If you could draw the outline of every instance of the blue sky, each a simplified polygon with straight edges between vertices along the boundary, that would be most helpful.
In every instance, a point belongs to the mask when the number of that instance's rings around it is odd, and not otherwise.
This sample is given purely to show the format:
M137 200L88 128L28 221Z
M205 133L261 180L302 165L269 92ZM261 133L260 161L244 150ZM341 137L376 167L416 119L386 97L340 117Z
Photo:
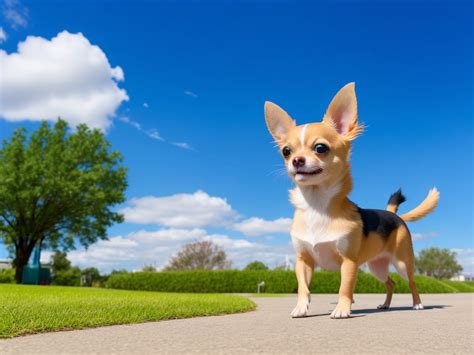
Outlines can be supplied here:
M359 117L369 128L355 143L352 157L354 188L350 198L363 207L383 208L390 194L401 186L408 199L400 211L406 211L416 206L434 185L441 191L440 205L435 213L411 225L416 250L432 246L456 249L467 272L473 273L473 233L472 12L471 2L275 2L260 2L58 1L7 1L2 2L0 48L7 57L18 51L17 46L29 36L41 37L49 46L57 35L66 30L65 44L75 42L81 32L85 41L100 48L112 68L121 67L124 78L115 70L105 85L94 73L92 82L76 78L66 81L74 89L78 112L87 106L80 102L95 81L111 90L115 98L126 92L103 116L102 125L114 147L124 155L129 174L128 202L121 207L130 212L126 223L112 227L109 232L112 242L100 244L87 253L80 249L70 255L78 265L96 264L105 271L121 267L136 269L149 262L161 267L181 244L188 241L186 232L195 239L210 238L228 250L236 266L243 266L248 261L261 258L271 266L284 262L284 255L293 255L285 225L293 210L286 198L291 180L281 171L282 163L264 123L263 102L268 99L284 107L300 124L320 120L332 96L347 82L355 81L359 105ZM0 139L6 139L18 127L36 128L37 121L6 102L0 116ZM214 217L192 220L196 207L214 213ZM18 95L31 104L29 89L24 87ZM182 214L186 222L169 222L168 218ZM0 86L6 100L11 82ZM55 78L47 77L38 82L61 81L59 73ZM140 218L148 207L152 216ZM0 245L0 259L8 254Z

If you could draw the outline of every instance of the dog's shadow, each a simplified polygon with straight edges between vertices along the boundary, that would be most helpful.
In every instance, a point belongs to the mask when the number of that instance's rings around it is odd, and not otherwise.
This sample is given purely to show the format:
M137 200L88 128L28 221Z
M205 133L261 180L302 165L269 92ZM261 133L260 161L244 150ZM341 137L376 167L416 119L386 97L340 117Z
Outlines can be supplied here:
M391 307L388 309L379 309L375 308L359 309L355 309L351 311L351 315L349 319L363 317L369 314L376 313L398 312L401 311L415 311L412 307L408 306L400 306L396 307ZM449 307L453 307L450 305L430 305L426 306L425 305L423 310L418 310L417 312L436 309L443 309ZM320 317L324 316L328 316L332 313L328 313L314 314L310 314L304 317L305 318Z
M366 314L377 313L388 312L409 311L416 311L410 306L398 306L394 307L391 307L387 309L367 308L369 309L355 309L350 312L353 314ZM449 305L426 305L428 306L424 306L423 310L417 310L420 311L430 310L437 309L443 309L447 307L452 307Z

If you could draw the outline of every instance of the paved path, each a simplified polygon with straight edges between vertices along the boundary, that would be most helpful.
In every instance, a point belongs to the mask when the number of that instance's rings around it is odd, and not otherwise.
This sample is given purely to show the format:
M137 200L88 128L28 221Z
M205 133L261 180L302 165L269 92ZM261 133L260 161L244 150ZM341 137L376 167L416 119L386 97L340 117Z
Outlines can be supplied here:
M414 311L409 307L411 296L395 294L392 310L375 312L374 307L382 301L383 295L356 295L353 318L345 320L333 320L328 317L336 299L336 295L313 295L310 317L302 319L291 319L289 315L295 301L295 296L253 299L258 305L258 311L243 314L167 321L135 325L113 326L94 329L34 335L0 341L0 353L68 353L270 353L352 353L416 353L463 354L474 353L473 314L474 294L454 294L422 295L426 310Z

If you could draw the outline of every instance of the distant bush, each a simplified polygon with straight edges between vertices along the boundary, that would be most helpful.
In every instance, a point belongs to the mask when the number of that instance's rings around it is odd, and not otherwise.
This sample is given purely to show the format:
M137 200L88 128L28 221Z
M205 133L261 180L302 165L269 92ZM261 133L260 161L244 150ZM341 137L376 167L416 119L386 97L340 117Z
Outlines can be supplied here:
M230 270L221 270L219 271L191 271L159 272L149 273L145 272L129 273L123 273L111 275L106 283L107 288L169 292L231 293L255 293L258 282L265 281L265 290L269 293L295 293L297 289L297 281L293 271L252 271ZM340 282L340 273L319 271L314 274L310 288L312 293L338 293ZM424 276L416 276L416 282L420 293L448 293L457 292L454 288L440 281ZM359 273L355 293L385 293L385 285L367 273ZM396 284L395 293L410 293L409 285L397 275L391 275Z
M77 267L73 267L68 269L56 271L53 278L53 284L55 285L68 286L80 286L81 282L81 270Z
M257 271L268 270L268 268L263 262L259 261L254 261L248 264L247 264L243 270L248 271Z
M15 278L15 269L11 268L7 268L9 269L5 269L2 271L0 271L0 283L16 283Z

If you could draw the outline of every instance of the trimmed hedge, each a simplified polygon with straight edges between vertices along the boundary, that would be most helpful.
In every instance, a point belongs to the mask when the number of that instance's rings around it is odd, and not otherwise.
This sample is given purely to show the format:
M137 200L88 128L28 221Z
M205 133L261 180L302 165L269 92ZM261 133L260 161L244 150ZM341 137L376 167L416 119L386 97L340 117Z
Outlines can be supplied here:
M172 292L225 293L255 293L258 282L265 281L265 293L297 293L297 281L293 271L254 271L226 270L224 271L199 271L167 272L147 272L123 273L111 275L106 284L106 288L149 291ZM314 273L313 280L310 286L311 293L338 293L340 282L340 273L319 271ZM453 293L459 290L443 282L429 277L416 275L415 279L420 293ZM359 272L355 293L385 293L385 285L367 273ZM395 293L410 293L408 283L395 274L391 274L396 284Z
M467 281L455 281L443 280L442 282L454 288L459 292L474 292L474 283Z

